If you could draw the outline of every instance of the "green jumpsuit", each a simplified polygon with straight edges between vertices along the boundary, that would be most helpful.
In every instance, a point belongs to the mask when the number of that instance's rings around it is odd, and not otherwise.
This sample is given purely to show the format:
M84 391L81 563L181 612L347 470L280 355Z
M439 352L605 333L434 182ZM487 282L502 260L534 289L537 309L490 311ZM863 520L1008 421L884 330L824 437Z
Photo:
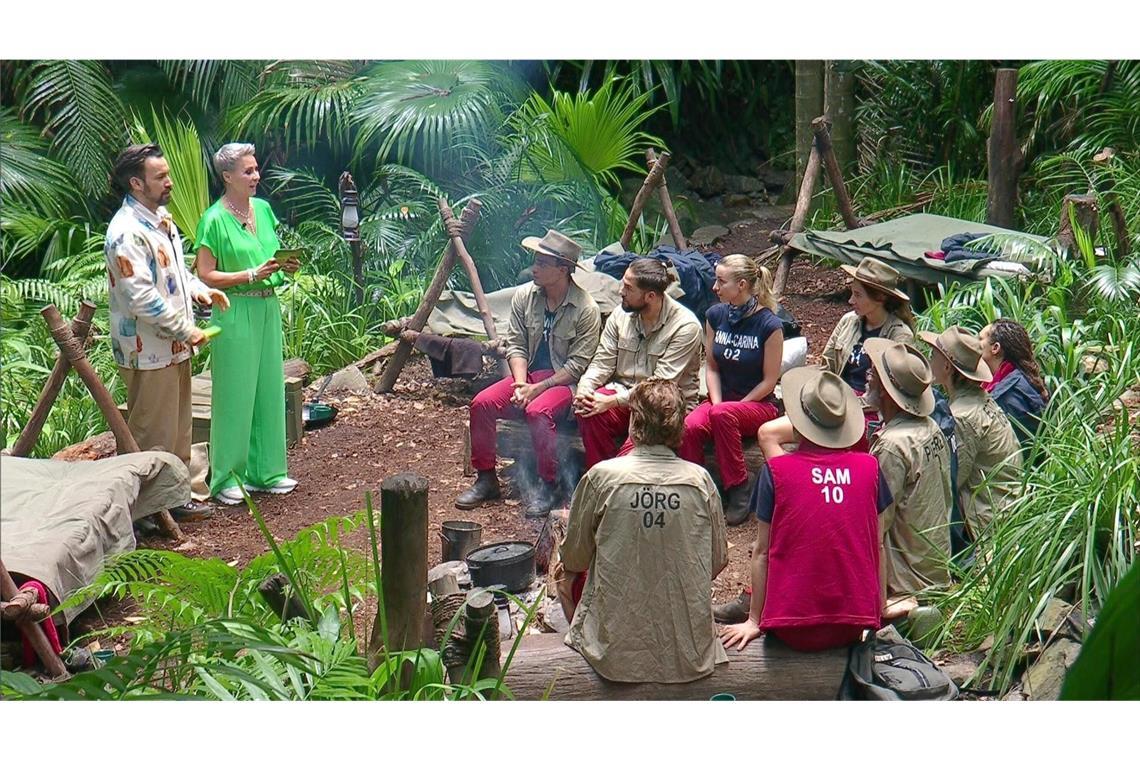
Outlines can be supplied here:
M211 323L223 329L211 342L212 401L210 440L210 495L237 484L268 488L287 475L281 312L279 302L272 288L285 282L280 270L264 280L227 288L231 308L212 312ZM209 249L216 258L218 272L237 272L261 266L281 247L275 232L278 221L267 201L252 198L257 234L250 233L224 208L220 199L205 211L198 225L195 244Z

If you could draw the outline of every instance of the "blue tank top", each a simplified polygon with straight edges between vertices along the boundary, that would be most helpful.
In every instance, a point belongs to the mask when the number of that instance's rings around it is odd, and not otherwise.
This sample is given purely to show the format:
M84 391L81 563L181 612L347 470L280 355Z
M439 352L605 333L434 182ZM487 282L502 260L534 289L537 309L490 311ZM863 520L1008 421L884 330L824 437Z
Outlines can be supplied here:
M739 400L745 396L763 380L763 375L765 343L772 333L783 329L781 321L771 310L765 307L734 324L729 321L729 304L718 303L706 311L706 320L713 333L712 350L719 372L723 400Z

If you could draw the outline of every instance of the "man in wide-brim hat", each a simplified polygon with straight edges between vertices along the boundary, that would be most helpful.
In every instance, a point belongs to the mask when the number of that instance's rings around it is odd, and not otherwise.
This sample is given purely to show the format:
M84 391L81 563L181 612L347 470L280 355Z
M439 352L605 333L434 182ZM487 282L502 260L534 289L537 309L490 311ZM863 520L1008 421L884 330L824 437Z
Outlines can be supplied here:
M537 487L523 490L528 498L527 516L542 517L568 496L559 480L555 426L572 404L576 384L597 349L601 324L600 310L593 298L571 278L582 248L564 234L550 229L543 238L526 237L521 245L534 252L533 281L519 287L513 296L505 349L511 375L480 392L473 400L470 413L471 465L478 472L475 483L455 500L458 508L471 509L482 503L500 498L501 492L496 473L496 420L508 416L525 418L531 434L539 477Z
M797 451L770 458L760 471L751 502L759 521L752 557L752 597L747 621L725 627L722 638L726 646L739 642L741 648L763 630L773 633L791 647L809 652L859 642L865 629L878 629L882 607L879 516L893 501L875 457L850 448L864 437L863 409L853 390L836 374L816 367L790 369L782 378L785 406L799 445Z
M1020 448L1010 420L980 384L992 380L992 373L985 362L980 337L965 329L953 325L941 333L921 332L918 337L933 348L931 365L934 382L945 388L954 420L958 462L956 487L968 541L972 543L999 512L1010 504L1020 492L1022 460Z
M924 356L911 346L884 339L868 339L865 348L871 357L872 370L868 377L868 392L863 399L880 410L883 425L871 438L870 453L875 456L894 499L894 506L883 514L886 589L889 604L928 587L949 583L947 560L950 553L950 529L952 498L949 444L937 424L930 416L935 404L930 366Z

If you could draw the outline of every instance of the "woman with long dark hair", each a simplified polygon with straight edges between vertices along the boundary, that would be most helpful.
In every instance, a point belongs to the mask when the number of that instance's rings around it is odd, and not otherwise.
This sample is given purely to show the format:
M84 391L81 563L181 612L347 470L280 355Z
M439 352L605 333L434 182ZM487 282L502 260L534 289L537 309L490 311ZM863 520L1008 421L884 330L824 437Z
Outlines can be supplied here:
M1027 446L1038 429L1041 414L1049 398L1027 331L1019 322L999 317L980 331L984 360L994 378L982 386L1010 419L1021 446Z

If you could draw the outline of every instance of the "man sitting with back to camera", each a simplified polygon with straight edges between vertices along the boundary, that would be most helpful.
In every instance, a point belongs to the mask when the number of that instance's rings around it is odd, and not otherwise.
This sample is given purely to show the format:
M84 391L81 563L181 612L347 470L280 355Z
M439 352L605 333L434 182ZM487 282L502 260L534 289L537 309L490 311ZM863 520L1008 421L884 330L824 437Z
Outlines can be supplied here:
M882 516L884 563L887 604L884 616L889 618L905 611L911 595L926 588L949 583L948 561L951 551L950 528L952 509L952 486L950 472L950 446L938 425L931 417L935 404L931 385L933 378L930 365L924 356L912 346L881 338L871 338L864 344L872 365L864 400L880 412L884 424L871 438L870 453L875 456L895 502Z
M581 653L599 675L612 681L678 683L691 681L710 674L717 663L727 661L713 622L710 584L727 564L727 543L720 497L712 478L703 467L680 459L674 452L681 442L687 405L681 391L670 381L654 378L638 383L629 395L631 454L601 462L586 473L574 493L567 533L559 551L571 585L575 575L588 571L582 595L573 614L566 644Z
M686 413L695 408L698 399L702 336L702 327L692 312L664 292L675 278L663 262L652 258L640 258L629 265L621 281L621 310L610 315L602 332L600 343L590 365L579 381L574 406L585 450L585 465L588 470L601 461L631 451L632 443L627 439L620 449L616 439L628 431L630 418L629 397L635 385L649 378L658 378L675 382L682 394Z
M743 647L766 630L796 650L815 651L857 643L866 629L878 629L882 606L879 514L889 507L893 499L874 456L850 449L864 437L864 412L852 388L837 375L817 367L790 369L782 379L787 416L799 445L796 451L770 457L758 475L751 502L759 522L752 554L752 589L749 614L744 622L726 626L722 634L723 645Z

